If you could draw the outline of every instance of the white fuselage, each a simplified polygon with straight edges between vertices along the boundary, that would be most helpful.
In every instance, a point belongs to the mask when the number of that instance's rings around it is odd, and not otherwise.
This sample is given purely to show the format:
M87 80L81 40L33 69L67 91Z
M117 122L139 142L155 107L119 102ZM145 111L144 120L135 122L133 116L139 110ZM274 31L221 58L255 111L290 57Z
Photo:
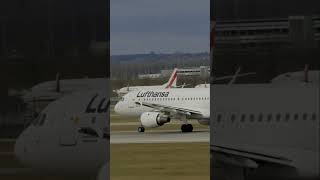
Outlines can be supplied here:
M146 102L147 103L151 103L168 106L175 107L190 109L195 110L202 112L203 116L202 118L206 118L210 117L210 98L209 89L204 89L206 88L201 89L187 88L173 88L171 89L154 89L139 91L135 91L127 94L117 103L115 107L115 111L119 114L129 116L136 116L136 117L140 116L143 112L154 111L154 109L135 103L137 102L142 103ZM157 96L156 93L161 93Z
M147 90L151 89L149 90L156 89L164 89L167 87L163 85L157 85L155 86L132 86L124 87L118 90L116 90L116 92L119 96L123 96L128 93L131 92L141 90Z
M211 145L222 146L245 151L277 156L288 159L288 166L296 167L296 172L301 176L307 176L311 177L319 175L319 86L312 84L306 85L276 86L265 84L267 85L234 85L230 86L222 85L217 85L211 86L212 103L213 105L211 111L213 115L211 119Z
M108 144L108 119L109 101L106 89L103 90L79 93L69 95L51 103L44 109L36 120L28 127L27 127L18 138L15 145L15 153L19 160L27 167L29 167L39 173L53 173L77 175L84 174L96 174L101 167L107 162L107 153L109 149Z

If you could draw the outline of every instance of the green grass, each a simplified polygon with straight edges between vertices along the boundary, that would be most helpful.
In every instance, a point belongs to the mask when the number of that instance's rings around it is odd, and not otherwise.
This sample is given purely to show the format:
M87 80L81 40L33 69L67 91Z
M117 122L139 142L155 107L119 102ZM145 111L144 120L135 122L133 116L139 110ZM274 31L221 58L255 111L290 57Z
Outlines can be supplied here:
M171 143L169 144L111 144L111 180L128 180L126 179L135 180L178 180L182 179L185 180L209 180L210 172L209 161L210 157L209 152L209 143Z
M110 123L114 123L125 122L137 122L141 121L139 119L139 117L129 117L117 115L116 113L110 113Z

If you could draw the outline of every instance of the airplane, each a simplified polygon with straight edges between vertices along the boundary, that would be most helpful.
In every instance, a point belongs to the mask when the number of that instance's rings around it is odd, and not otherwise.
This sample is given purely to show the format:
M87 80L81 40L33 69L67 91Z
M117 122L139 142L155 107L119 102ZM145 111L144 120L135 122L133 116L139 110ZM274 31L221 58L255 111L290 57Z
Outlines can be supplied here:
M211 179L217 179L221 178L230 179L258 179L265 178L272 179L277 178L286 179L290 178L294 179L305 178L319 178L319 117L319 85L311 84L304 86L300 86L295 84L289 85L275 86L271 84L253 84L249 85L213 85L211 88L212 99L211 100L212 105L211 114L213 114L210 125L211 137L211 149L212 169Z
M138 128L138 132L144 132L146 127L150 127L152 128L161 126L169 122L173 117L182 121L181 130L183 132L192 132L193 128L192 124L188 124L187 119L197 119L200 124L209 125L210 113L210 107L209 100L210 98L209 89L205 88L185 88L179 89L175 88L167 89L159 89L151 87L145 90L137 90L129 93L122 97L118 103L114 107L115 112L121 115L127 116L140 117L141 126ZM249 75L255 73L246 73L239 75L241 68L239 67L235 74L236 75L223 77L224 78L232 78L231 83L235 81L236 77L240 76Z
M176 68L175 68L172 73L167 83L163 84L164 85L150 86L129 86L121 88L122 89L114 90L119 96L122 96L132 91L141 90L152 89L156 89L156 88L160 89L164 89L173 88L177 87L177 73L178 69Z
M200 124L207 125L209 124L210 114L210 99L209 88L172 88L170 89L155 89L141 90L130 92L121 98L114 108L115 112L121 115L127 116L140 117L141 126L138 128L138 132L144 132L146 127L153 128L161 126L169 122L173 118L180 119L182 123L181 128L181 132L192 132L193 128L192 124L188 124L188 119L197 119Z
M106 177L109 165L107 159L109 151L109 142L110 138L109 129L109 110L110 102L108 98L108 93L106 88L99 90L74 93L63 97L49 104L38 116L21 134L15 142L14 153L18 160L25 166L28 171L12 170L17 174L21 173L36 174L64 174L74 176L80 176L97 177L98 180L102 177Z

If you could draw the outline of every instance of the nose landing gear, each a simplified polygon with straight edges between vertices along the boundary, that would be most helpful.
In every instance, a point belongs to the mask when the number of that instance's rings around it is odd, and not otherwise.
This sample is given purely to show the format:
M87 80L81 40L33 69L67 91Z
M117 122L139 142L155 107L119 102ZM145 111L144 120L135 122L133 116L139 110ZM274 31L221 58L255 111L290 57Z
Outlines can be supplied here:
M139 133L143 133L145 130L146 129L142 126L140 126L139 128L138 126L138 131Z

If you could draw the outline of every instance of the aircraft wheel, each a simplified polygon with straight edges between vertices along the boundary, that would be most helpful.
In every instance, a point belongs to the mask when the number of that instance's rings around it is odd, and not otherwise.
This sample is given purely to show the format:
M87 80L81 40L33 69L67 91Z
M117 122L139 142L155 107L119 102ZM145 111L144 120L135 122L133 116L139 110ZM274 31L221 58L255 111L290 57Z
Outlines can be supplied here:
M145 131L145 128L143 127L138 127L138 132L141 133Z
M181 131L184 132L192 132L193 131L193 127L192 124L182 124L181 127Z
M187 124L182 124L181 126L181 130L182 132L186 132L186 128L187 130L186 125Z
M188 124L186 125L187 127L187 132L192 132L193 131L193 127L192 124Z

